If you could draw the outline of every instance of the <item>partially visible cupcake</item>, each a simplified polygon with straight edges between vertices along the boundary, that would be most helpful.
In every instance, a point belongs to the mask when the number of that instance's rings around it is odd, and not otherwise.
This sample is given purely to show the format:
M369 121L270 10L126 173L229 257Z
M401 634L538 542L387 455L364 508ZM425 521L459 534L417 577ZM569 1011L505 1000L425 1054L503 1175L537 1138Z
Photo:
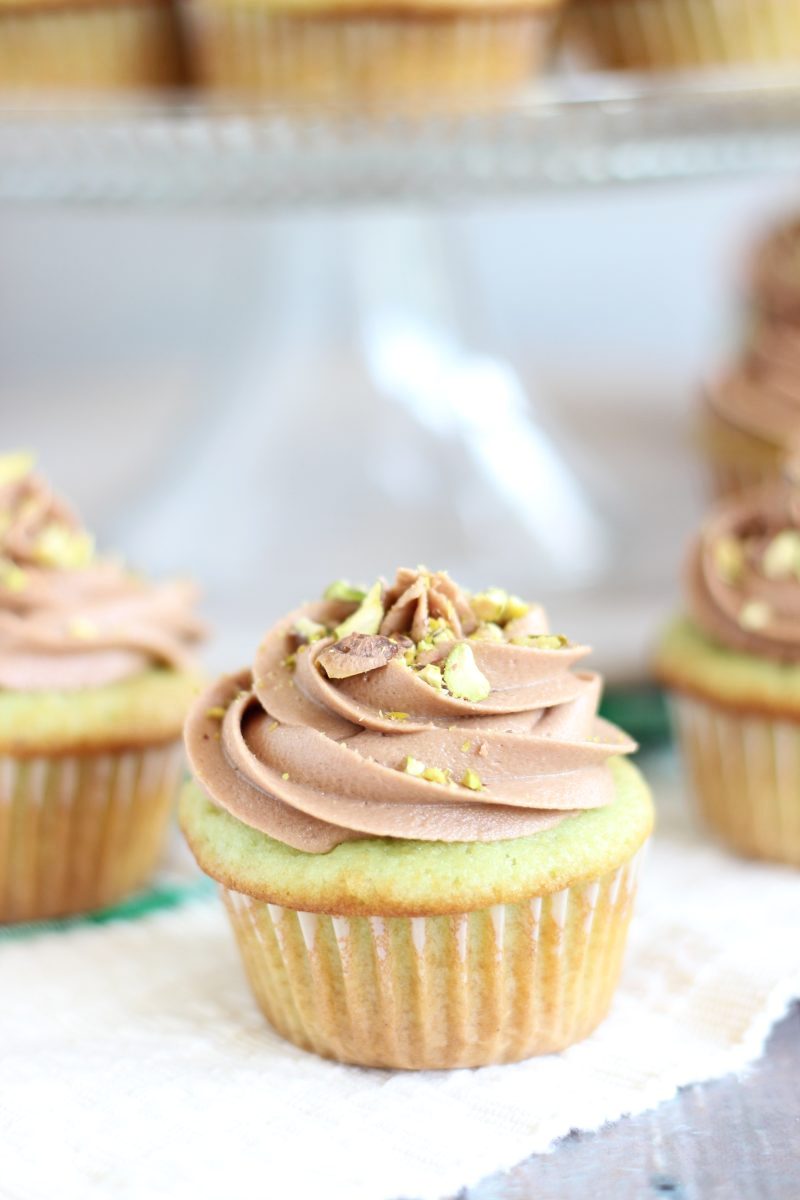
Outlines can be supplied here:
M256 999L275 1029L298 1046L341 1061L382 1067L445 1068L511 1061L560 1049L588 1035L607 1013L619 974L641 850L653 823L647 786L625 756L636 747L624 733L596 716L602 681L593 673L571 669L589 650L548 631L543 612L495 589L471 597L444 574L401 569L391 586L379 581L366 593L336 583L323 600L298 609L267 632L250 671L221 679L195 703L186 725L186 744L196 783L188 785L181 802L181 823L201 868L219 882Z
M790 324L800 331L800 219L794 217L781 222L763 238L755 253L752 272L751 291L756 312L764 320Z
M655 69L698 68L715 64L800 63L800 7L791 0L574 0L568 15L568 33L603 66L615 69Z
M752 490L718 504L690 552L687 576L688 615L677 620L666 633L657 654L656 673L674 695L678 733L696 801L708 825L731 847L744 854L800 866L800 492L787 485L776 484Z
M718 496L739 492L757 484L779 479L800 470L800 330L791 326L767 323L760 328L746 353L728 373L707 389L702 412L701 439L712 473L714 492Z
M94 551L92 539L69 509L33 471L30 456L15 454L0 458L0 922L19 921L66 915L113 904L146 882L155 868L182 771L181 725L199 683L193 653L203 629L193 611L195 588L184 582L152 584Z
M511 0L500 7L482 0L251 0L182 0L191 66L198 84L219 92L256 94L285 103L354 107L423 108L453 103L474 105L525 84L538 72L550 44L555 15L564 0Z
M181 82L182 66L175 12L170 0L13 0L0 6L0 89L45 90L123 91L163 88Z

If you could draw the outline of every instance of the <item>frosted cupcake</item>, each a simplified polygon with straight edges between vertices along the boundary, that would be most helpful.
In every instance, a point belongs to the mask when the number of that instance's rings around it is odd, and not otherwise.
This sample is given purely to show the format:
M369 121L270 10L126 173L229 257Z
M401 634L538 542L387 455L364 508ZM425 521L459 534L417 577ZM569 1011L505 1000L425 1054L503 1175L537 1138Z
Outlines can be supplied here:
M168 0L14 0L0 6L0 89L118 91L165 87L180 81L181 64L174 10Z
M727 375L707 390L703 405L701 439L711 468L714 492L718 496L739 492L757 484L777 480L800 469L800 331L788 325L766 324L761 328L746 355Z
M570 11L570 29L574 36L604 66L614 68L652 69L695 68L720 63L800 63L800 8L789 0L614 0L576 0Z
M687 573L688 614L667 631L657 657L657 673L674 694L679 737L697 804L708 825L735 850L747 855L800 865L800 493L786 486L774 485L752 490L717 507L692 548Z
M183 0L190 57L196 79L203 86L222 92L259 94L283 102L355 106L422 107L455 101L472 105L525 84L537 73L549 47L555 16L564 0L511 0L500 7L482 0L371 0L327 0L326 4L300 0Z
M186 583L150 584L115 561L95 554L92 540L71 511L33 471L28 455L0 457L0 921L21 921L72 914L115 903L147 881L156 864L182 770L181 725L198 685L192 654L202 628L193 614L194 588Z
M752 276L752 294L757 313L767 320L793 325L796 330L800 330L800 219L792 218L779 223L762 241L755 254Z
M267 632L250 671L221 679L195 703L186 726L186 744L196 783L188 785L181 802L181 823L201 868L219 882L256 998L274 1028L297 1045L340 1061L384 1067L443 1068L511 1061L560 1049L588 1035L606 1014L618 979L642 847L653 825L649 793L637 770L623 758L636 747L624 733L596 716L602 682L596 674L572 669L588 649L548 632L543 612L495 589L470 597L444 574L400 569L391 587L379 581L365 595L339 583L321 601L297 609Z

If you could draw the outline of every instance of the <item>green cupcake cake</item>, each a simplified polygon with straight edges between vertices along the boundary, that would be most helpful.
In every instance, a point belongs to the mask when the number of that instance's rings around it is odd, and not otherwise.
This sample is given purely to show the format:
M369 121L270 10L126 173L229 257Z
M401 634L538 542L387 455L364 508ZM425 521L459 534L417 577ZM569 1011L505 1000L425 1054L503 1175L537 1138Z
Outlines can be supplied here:
M70 510L34 471L30 455L14 454L0 458L0 921L19 921L67 915L115 903L147 880L154 869L179 783L183 759L180 735L186 711L200 686L191 653L203 630L193 612L194 588L187 583L149 584L111 559L96 555L92 539Z
M572 669L588 650L548 631L543 611L495 589L469 596L445 574L403 569L390 586L380 580L366 592L335 583L320 602L305 605L271 628L256 654L252 672L222 678L193 705L184 735L195 779L181 797L181 823L200 866L220 884L256 998L273 1026L295 1044L341 1061L382 1067L443 1068L509 1061L562 1048L586 1036L606 1014L619 975L640 853L653 825L649 791L635 768L622 758L636 747L625 734L596 716L602 681L593 673Z

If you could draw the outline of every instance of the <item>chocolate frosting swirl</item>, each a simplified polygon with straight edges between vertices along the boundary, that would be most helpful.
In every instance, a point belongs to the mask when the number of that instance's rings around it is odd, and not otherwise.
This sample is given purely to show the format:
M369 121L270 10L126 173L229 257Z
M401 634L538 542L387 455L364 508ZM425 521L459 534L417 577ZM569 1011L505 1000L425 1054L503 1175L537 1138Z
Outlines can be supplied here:
M717 506L689 553L687 577L690 612L695 621L709 636L730 648L787 662L800 662L800 492L786 483L753 489Z
M156 586L132 574L116 561L95 557L92 539L67 506L32 469L32 461L28 455L10 455L0 458L0 688L27 691L50 689L67 690L108 684L133 675L154 664L191 670L193 645L203 636L204 628L192 612L196 589L189 583L177 581Z
M391 587L376 584L362 604L330 599L304 606L274 625L259 648L252 671L222 679L195 702L184 731L194 775L211 800L245 823L303 851L326 852L343 841L369 836L436 841L491 841L538 833L580 810L611 803L615 790L607 759L636 749L629 737L596 715L602 683L598 675L571 669L589 650L548 634L542 609L497 613L495 620L480 619L480 597L469 598L445 574L403 569ZM454 663L468 659L467 676L459 676ZM348 628L375 617L368 631ZM495 593L485 593L500 610L505 601Z
M793 217L774 228L757 249L754 258L752 273L752 289L756 303L769 319L796 321L800 318L800 220Z
M800 335L789 326L769 325L762 328L745 358L707 392L707 401L714 414L729 425L769 442L795 456L800 450Z

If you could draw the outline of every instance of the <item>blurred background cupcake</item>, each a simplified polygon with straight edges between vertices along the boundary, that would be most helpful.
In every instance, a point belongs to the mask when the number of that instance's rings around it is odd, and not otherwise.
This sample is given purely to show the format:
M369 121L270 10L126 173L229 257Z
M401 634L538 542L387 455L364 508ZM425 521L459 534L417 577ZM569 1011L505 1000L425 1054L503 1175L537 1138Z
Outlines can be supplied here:
M174 10L170 0L14 0L0 7L0 90L101 90L122 91L168 87L182 81L182 63Z
M194 587L186 583L149 584L114 560L95 555L92 539L68 508L33 471L30 456L15 454L0 458L0 921L19 921L64 915L109 905L146 882L156 865L182 769L180 734L183 716L198 683L192 651L204 631L193 613Z
M482 0L375 0L365 3L347 0L182 0L192 72L199 84L219 91L262 94L276 100L300 103L428 105L439 99L473 104L527 82L538 70L548 48L555 14L563 0L513 0L499 7Z
M603 66L611 68L658 69L701 67L717 63L790 63L800 61L800 8L790 0L576 0L569 14L568 28L571 36Z
M735 850L747 855L800 865L800 492L776 483L724 501L712 514L690 552L687 574L688 615L671 625L660 645L656 665L658 676L674 695L679 739L695 799L707 825Z
M740 491L756 484L796 473L800 467L800 341L792 330L764 329L742 359L725 376L706 390L701 419L701 438L710 466L714 493L719 496Z
M701 443L711 471L713 494L722 496L789 475L796 476L800 465L800 225L794 220L781 223L756 246L745 298L745 342L731 366L706 388L701 413Z

